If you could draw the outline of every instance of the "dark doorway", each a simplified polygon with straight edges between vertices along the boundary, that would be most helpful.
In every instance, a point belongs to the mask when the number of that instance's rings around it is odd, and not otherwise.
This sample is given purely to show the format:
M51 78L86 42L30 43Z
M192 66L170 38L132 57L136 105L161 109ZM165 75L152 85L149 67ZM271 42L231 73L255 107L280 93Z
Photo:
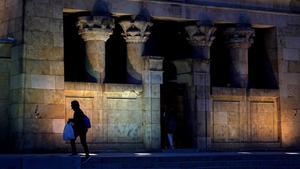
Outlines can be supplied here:
M176 128L174 132L174 145L175 149L182 149L193 148L193 134L192 125L196 120L191 121L191 112L189 109L189 105L187 95L188 88L186 84L179 84L177 81L177 74L176 67L173 63L173 61L178 60L190 58L192 53L191 50L192 49L186 39L187 35L184 28L185 23L181 22L155 20L152 28L152 32L149 39L146 44L144 54L145 55L164 56L163 72L163 83L161 86L161 144L163 149L168 148L167 128L168 130L165 114L163 114L167 111L174 115L175 119Z
M161 86L161 114L161 123L162 131L161 135L162 141L162 148L165 149L169 148L168 137L167 137L170 121L169 123L170 118L166 117L170 114L174 117L176 126L173 134L174 146L176 149L181 148L179 149L186 148L193 148L193 136L192 123L190 117L191 115L188 107L187 90L186 85L182 84L168 83Z

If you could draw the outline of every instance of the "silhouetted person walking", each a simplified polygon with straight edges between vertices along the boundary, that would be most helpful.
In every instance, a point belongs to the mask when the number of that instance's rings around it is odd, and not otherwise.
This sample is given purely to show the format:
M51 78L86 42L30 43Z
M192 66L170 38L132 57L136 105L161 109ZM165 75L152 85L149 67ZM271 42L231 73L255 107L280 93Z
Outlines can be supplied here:
M85 116L83 112L80 108L79 102L75 100L71 102L71 106L74 112L73 119L69 119L69 122L73 122L73 126L75 138L71 140L72 154L73 155L77 155L76 146L75 142L77 137L79 136L80 137L80 141L84 149L84 151L87 159L88 158L90 157L88 148L86 140L86 137L88 129L85 124L84 122L84 118Z

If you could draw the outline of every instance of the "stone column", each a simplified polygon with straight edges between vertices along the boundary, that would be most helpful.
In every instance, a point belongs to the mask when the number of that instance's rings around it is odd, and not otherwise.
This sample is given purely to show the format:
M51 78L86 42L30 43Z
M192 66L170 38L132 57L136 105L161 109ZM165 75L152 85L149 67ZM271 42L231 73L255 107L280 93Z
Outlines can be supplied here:
M85 42L86 44L86 51L87 57L85 62L85 66L88 73L94 78L96 82L101 83L103 83L105 79L105 43L108 39L112 33L112 29L114 28L114 22L112 18L106 17L97 16L93 17L89 16L90 17L80 17L78 22L79 32L79 33Z
M163 81L162 69L163 61L163 57L153 56L149 56L145 58L145 69L143 73L144 100L145 104L144 111L144 122L143 120L144 126L144 143L146 150L161 150L161 136L160 113L160 86Z
M210 47L212 43L215 38L214 33L217 28L210 26L192 25L185 28L189 36L188 39L193 48L193 59L190 60L192 65L191 76L192 81L189 88L188 95L190 103L190 109L192 113L190 118L193 123L193 136L196 147L200 150L205 151L209 147L211 138L210 122L210 85Z
M144 49L145 42L147 41L150 34L150 33L149 29L152 25L153 24L147 21L134 21L124 20L126 21L121 21L120 24L124 32L123 35L127 43L127 82L130 83L137 84L141 84L142 82L142 72L144 69L144 61L142 57L142 53Z
M231 62L230 69L230 76L231 86L234 87L243 88L247 88L248 86L248 49L251 45L253 42L253 38L255 34L254 30L250 28L228 28L225 32L226 42L229 48L230 54L230 64Z

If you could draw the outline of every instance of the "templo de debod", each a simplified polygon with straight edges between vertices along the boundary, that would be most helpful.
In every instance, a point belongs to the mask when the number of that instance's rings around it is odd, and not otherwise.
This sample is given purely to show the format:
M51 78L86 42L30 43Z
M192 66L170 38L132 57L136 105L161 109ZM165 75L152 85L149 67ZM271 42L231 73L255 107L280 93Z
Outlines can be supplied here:
M159 151L167 147L166 127L163 115L165 111L174 111L176 118L176 131L174 135L175 148L203 151L278 150L300 149L300 0L295 0L0 0L0 150L7 152L57 152L70 150L70 145L61 138L66 121L74 115L70 105L72 100L78 100L82 109L91 119L92 127L89 131L87 141L91 151L106 150L129 151Z

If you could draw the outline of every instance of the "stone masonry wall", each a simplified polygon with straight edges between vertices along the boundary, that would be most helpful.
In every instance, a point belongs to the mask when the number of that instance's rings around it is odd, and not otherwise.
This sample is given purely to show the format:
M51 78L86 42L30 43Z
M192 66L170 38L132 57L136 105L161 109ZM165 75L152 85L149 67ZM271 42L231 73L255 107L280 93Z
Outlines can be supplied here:
M96 115L91 115L94 122L99 122L90 132L89 139L100 143L118 143L132 145L136 148L142 147L141 143L142 138L151 142L156 139L160 129L157 116L159 109L159 83L145 88L158 96L152 101L152 96L143 101L139 94L139 88L125 86L126 90L112 85L105 85L101 87L96 87L90 84L81 84L77 85L67 84L65 92L64 71L63 36L63 8L68 8L92 10L95 0L88 1L74 0L70 1L52 0L29 0L23 5L23 0L1 0L0 5L0 36L14 36L18 42L12 52L10 80L6 78L0 81L7 89L7 82L10 81L10 116L11 126L10 137L16 141L11 143L19 149L31 151L37 149L53 150L66 149L66 144L62 140L62 130L66 120L70 115L69 101L76 99L83 103L83 107L90 115L93 109ZM280 106L273 100L264 100L259 96L254 95L254 101L263 101L279 109L280 127L278 133L285 147L295 146L299 147L300 141L299 123L300 75L299 67L300 57L299 15L295 14L271 13L261 13L256 10L248 10L217 7L208 7L197 5L188 5L164 3L157 3L153 1L148 1L145 6L153 18L165 18L187 20L210 20L214 22L238 23L242 17L248 19L253 26L274 26L278 32L279 81L280 93L279 98ZM109 6L113 14L137 14L140 9L140 1L128 1L110 0ZM235 140L236 124L227 123L227 128L233 127L232 134L224 140ZM228 110L224 119L230 120L231 114L238 114L234 111ZM254 132L252 139L254 140L264 133ZM141 122L144 117L149 120L145 122L148 127L143 127ZM261 105L250 101L249 105L255 108ZM151 110L150 117L139 110ZM226 107L226 104L216 102L216 106ZM223 140L223 135L216 135L216 140ZM260 122L260 116L251 116ZM245 105L249 103L244 100L238 100ZM261 113L268 113L263 106ZM158 104L153 110L152 103ZM268 130L269 126L261 126ZM276 112L272 107L270 112ZM151 134L145 137L145 132ZM271 136L265 139L270 141ZM4 74L9 73L5 69ZM98 103L104 103L103 107ZM214 119L217 125L218 119ZM287 5L283 4L284 10ZM276 138L277 134L271 137Z
M79 83L67 82L65 88L65 106L66 104L65 113L65 121L73 117L73 112L71 109L70 104L72 100L78 100L81 106L81 109L91 118L92 127L88 132L88 136L87 140L91 150L101 150L105 149L114 150L125 150L123 149L139 150L144 149L144 134L147 127L145 125L147 117L146 116L149 104L147 102L144 98L142 93L143 89L142 85L118 84L108 84L86 83ZM77 147L81 149L81 146Z
M213 87L212 92L212 105L211 118L212 138L211 149L245 149L250 148L255 149L259 149L263 148L265 150L276 147L278 148L280 144L280 124L279 117L280 119L278 100L279 95L278 90L254 89L247 90L242 88L229 88Z
M11 80L11 75L16 67L14 63L16 57L20 57L21 53L16 54L15 52L11 51L0 51L0 82L0 131L1 135L0 138L0 142L1 146L0 147L1 151L7 151L10 149L9 142L9 137L10 121L9 119L13 116L10 112L10 105L12 100L8 98L10 98L12 92L10 92ZM15 38L17 42L16 49L22 41L22 28L23 4L22 0L0 0L0 38L6 38L8 37ZM1 45L0 50L4 50L9 49ZM3 56L3 52L6 53Z
M0 146L1 150L6 150L7 148L7 140L9 132L8 133L9 125L9 94L10 74L10 70L11 62L9 58L2 58L0 57L0 103L0 134L1 132L0 139Z
M63 40L63 12L62 2L58 0L50 1L31 0L25 2L24 21L24 44L20 47L15 47L14 51L15 55L15 69L12 74L11 94L12 101L11 110L13 126L11 131L13 139L17 141L17 149L27 150L42 149L48 149L50 144L59 145L51 148L58 150L63 143L61 137L61 129L63 128L65 120L64 111L65 107L64 92L64 85Z
M278 44L279 60L281 61L279 69L280 73L279 74L280 89L281 113L282 137L282 142L284 147L299 147L300 141L300 103L300 45L299 47L300 39L300 19L296 20L292 20L288 21L286 25L282 27L278 28Z

